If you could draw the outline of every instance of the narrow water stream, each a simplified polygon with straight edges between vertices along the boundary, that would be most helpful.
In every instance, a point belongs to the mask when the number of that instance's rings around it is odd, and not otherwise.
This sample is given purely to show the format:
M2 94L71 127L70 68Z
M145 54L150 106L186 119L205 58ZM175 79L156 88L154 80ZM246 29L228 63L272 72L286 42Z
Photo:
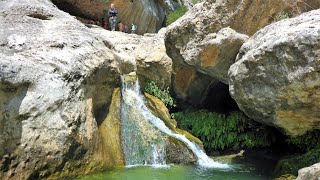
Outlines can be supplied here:
M121 116L121 132L122 144L124 155L125 163L127 167L148 165L157 166L162 166L166 165L165 156L165 142L166 138L164 134L150 123L147 117L142 113L144 104L139 103L140 99L138 82L134 81L126 81L122 77L122 89L121 108L120 112Z

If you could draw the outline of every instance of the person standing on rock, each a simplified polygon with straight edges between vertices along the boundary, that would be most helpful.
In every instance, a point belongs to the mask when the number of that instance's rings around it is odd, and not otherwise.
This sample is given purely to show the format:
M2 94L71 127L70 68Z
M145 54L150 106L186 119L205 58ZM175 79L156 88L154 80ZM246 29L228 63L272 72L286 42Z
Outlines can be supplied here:
M109 22L111 29L111 31L115 31L117 21L117 17L118 11L114 6L114 3L113 5L112 3L108 11L109 18L110 22Z
M132 24L131 27L131 33L134 34L136 33L137 27L136 25Z

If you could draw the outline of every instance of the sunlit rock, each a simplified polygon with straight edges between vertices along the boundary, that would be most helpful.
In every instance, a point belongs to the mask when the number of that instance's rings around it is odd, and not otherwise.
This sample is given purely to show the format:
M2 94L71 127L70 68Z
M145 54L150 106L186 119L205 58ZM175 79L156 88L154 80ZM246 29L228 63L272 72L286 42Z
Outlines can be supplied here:
M319 128L320 122L320 93L319 89L320 85L320 53L319 49L320 41L320 10L314 10L291 19L287 19L270 25L259 31L253 36L242 46L236 62L229 70L230 84L229 89L231 94L236 101L241 110L245 112L250 117L261 122L278 127L285 130L289 135L300 135L310 130Z

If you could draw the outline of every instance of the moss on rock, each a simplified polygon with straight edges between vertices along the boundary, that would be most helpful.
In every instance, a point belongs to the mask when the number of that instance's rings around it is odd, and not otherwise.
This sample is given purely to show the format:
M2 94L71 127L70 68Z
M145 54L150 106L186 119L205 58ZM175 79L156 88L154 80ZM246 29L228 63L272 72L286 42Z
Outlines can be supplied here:
M167 108L163 102L158 98L149 94L145 93L147 100L147 104L152 113L163 121L173 132L184 135L185 137L191 141L196 143L202 147L203 147L201 140L184 130L176 128L177 124L176 119L172 119ZM193 154L184 143L170 137L167 143L167 162L170 163L177 163L188 164L194 162L195 162L195 158ZM174 156L176 155L177 157Z
M102 162L94 161L92 161L93 156L80 160L74 160L66 162L64 166L61 171L57 171L57 172L49 176L47 179L62 179L73 178L78 176L90 174L91 173L100 171L105 170L104 166ZM42 173L44 172L40 172L38 173Z
M293 155L280 160L276 168L276 173L279 177L279 175L288 174L298 175L298 173L299 169L310 166L320 161L320 149L313 149L304 154L300 155L302 154Z
M153 113L155 115L163 121L171 130L175 130L177 125L177 122L173 119L171 117L168 109L160 99L154 96L147 93L145 93L145 94L147 101L147 105L148 107Z
M113 93L111 104L109 109L109 113L105 120L102 123L99 128L99 132L100 138L99 148L96 154L96 159L98 159L102 161L104 165L105 168L110 168L112 167L124 165L124 160L121 141L121 133L120 110L120 100L121 96L120 89L116 88Z
M296 180L297 177L291 174L287 174L283 175L279 177L274 179L275 180Z
M167 139L166 146L166 162L170 164L170 163L187 164L191 164L196 162L197 160L196 156L192 153L192 151L185 146L185 144L176 139L170 137Z

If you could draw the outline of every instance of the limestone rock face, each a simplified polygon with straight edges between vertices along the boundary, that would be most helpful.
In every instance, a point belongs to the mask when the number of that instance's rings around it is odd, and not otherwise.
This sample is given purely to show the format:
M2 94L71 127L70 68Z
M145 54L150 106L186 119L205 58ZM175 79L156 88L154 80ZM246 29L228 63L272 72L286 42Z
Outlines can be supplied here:
M23 0L19 1L3 0L0 4L0 145L0 179L36 179L43 178L53 175L58 178L63 175L61 171L72 173L87 173L107 166L98 159L100 143L103 139L98 131L107 117L114 87L120 87L120 74L137 70L139 75L148 77L150 73L136 63L138 57L136 53L145 49L145 54L139 60L140 64L149 65L166 73L149 77L155 81L159 80L164 84L170 84L171 65L170 58L154 58L150 52L154 52L157 57L165 57L164 41L158 36L146 36L130 35L117 32L110 32L97 28L88 28L73 17L57 8L48 0ZM113 39L117 35L121 40ZM155 47L154 42L159 42Z
M99 127L99 132L100 138L99 147L96 156L98 160L99 158L103 164L108 168L112 168L115 166L121 166L125 165L123 154L121 139L121 128L120 109L121 103L120 96L121 98L121 93L119 88L118 88L114 90L111 103L110 105L109 112L106 118Z
M293 14L297 15L302 13L305 12L318 9L319 7L320 9L320 1L316 0L292 0L288 1L288 7L287 12L291 12Z
M102 38L105 45L109 48L113 50L117 59L121 59L121 63L117 65L125 75L135 70L143 87L146 81L155 81L159 86L164 87L170 87L171 82L172 68L172 60L167 56L163 38L164 29L158 34L147 34L144 36L135 35L116 32L105 31L104 29L98 28L92 28L91 30L97 34Z
M188 84L198 84L192 82L190 77L197 72L213 78L215 81L219 81L228 84L227 72L231 64L235 63L235 58L241 46L247 39L246 35L250 36L260 29L271 23L276 21L280 14L297 14L314 9L320 8L319 1L315 0L306 0L302 1L290 0L245 0L239 1L221 0L217 1L209 0L206 0L194 6L182 17L177 21L169 26L166 35L165 41L168 55L173 59L174 67L174 76L173 78L175 93L184 100L187 101L193 96L189 96L184 92L192 91L203 92L204 95L210 85L206 80L202 80L201 84L207 84L207 86L200 86L195 89L191 86L185 86ZM186 81L181 83L181 74L189 74L183 79ZM176 87L175 84L185 84L184 88Z
M119 12L118 17L118 21L121 21L129 26L133 23L138 26L137 32L138 34L149 33L155 33L161 28L165 18L164 1L152 0L136 0L132 1L114 0L52 0L59 8L65 11L70 13L72 15L95 20L100 20L104 17L104 10L108 9L111 3L114 3Z
M196 5L181 18L169 26L165 38L165 42L168 55L172 58L174 65L174 77L173 82L178 82L175 84L185 84L183 88L179 87L174 87L177 95L186 101L192 97L183 92L193 91L204 92L201 94L205 95L210 85L219 81L228 84L227 72L231 64L235 62L236 56L242 44L248 39L248 35L251 35L259 29L273 21L273 16L286 8L286 1L282 0L269 1L259 0L229 1L225 0L217 1L206 0ZM205 77L211 77L213 82L201 79L193 83L191 76L197 73ZM192 90L192 86L187 86L187 84L207 84ZM185 82L179 82L183 77ZM181 76L181 74L188 74L188 76Z
M312 165L312 166L301 169L298 171L298 175L297 180L307 180L305 179L311 180L315 180L319 179L320 175L320 163L319 163Z
M229 67L233 64L239 49L241 46L248 38L246 35L240 34L236 32L230 28L224 28L216 33L212 33L207 35L201 42L196 43L192 43L185 48L181 54L184 60L184 62L191 66L196 70L212 77L216 77L220 82L228 83L228 78L227 74Z
M194 106L200 106L204 101L211 85L218 83L218 81L207 75L200 73L193 69L189 67L177 64L176 63L173 67L174 77L172 82L173 86L173 89L176 94L176 97L183 100L185 104L191 105Z
M0 87L0 133L0 157L1 163L0 177L14 179L38 178L47 176L62 168L70 161L84 159L85 155L93 153L96 147L98 130L97 125L96 115L101 107L108 108L113 89L119 81L120 70L114 65L114 53L105 46L102 39L97 39L91 31L72 17L56 8L50 1L44 0L40 1L0 1L0 23L1 27L0 36ZM97 89L102 89L101 95L97 96ZM102 71L107 72L98 74Z
M250 117L254 119L284 129L289 135L300 135L311 129L319 128L320 122L320 72L320 10L314 10L295 18L285 20L269 25L258 32L245 43L241 48L235 64L230 67L229 74L230 79L229 89L231 94L236 101L241 110L245 112Z

